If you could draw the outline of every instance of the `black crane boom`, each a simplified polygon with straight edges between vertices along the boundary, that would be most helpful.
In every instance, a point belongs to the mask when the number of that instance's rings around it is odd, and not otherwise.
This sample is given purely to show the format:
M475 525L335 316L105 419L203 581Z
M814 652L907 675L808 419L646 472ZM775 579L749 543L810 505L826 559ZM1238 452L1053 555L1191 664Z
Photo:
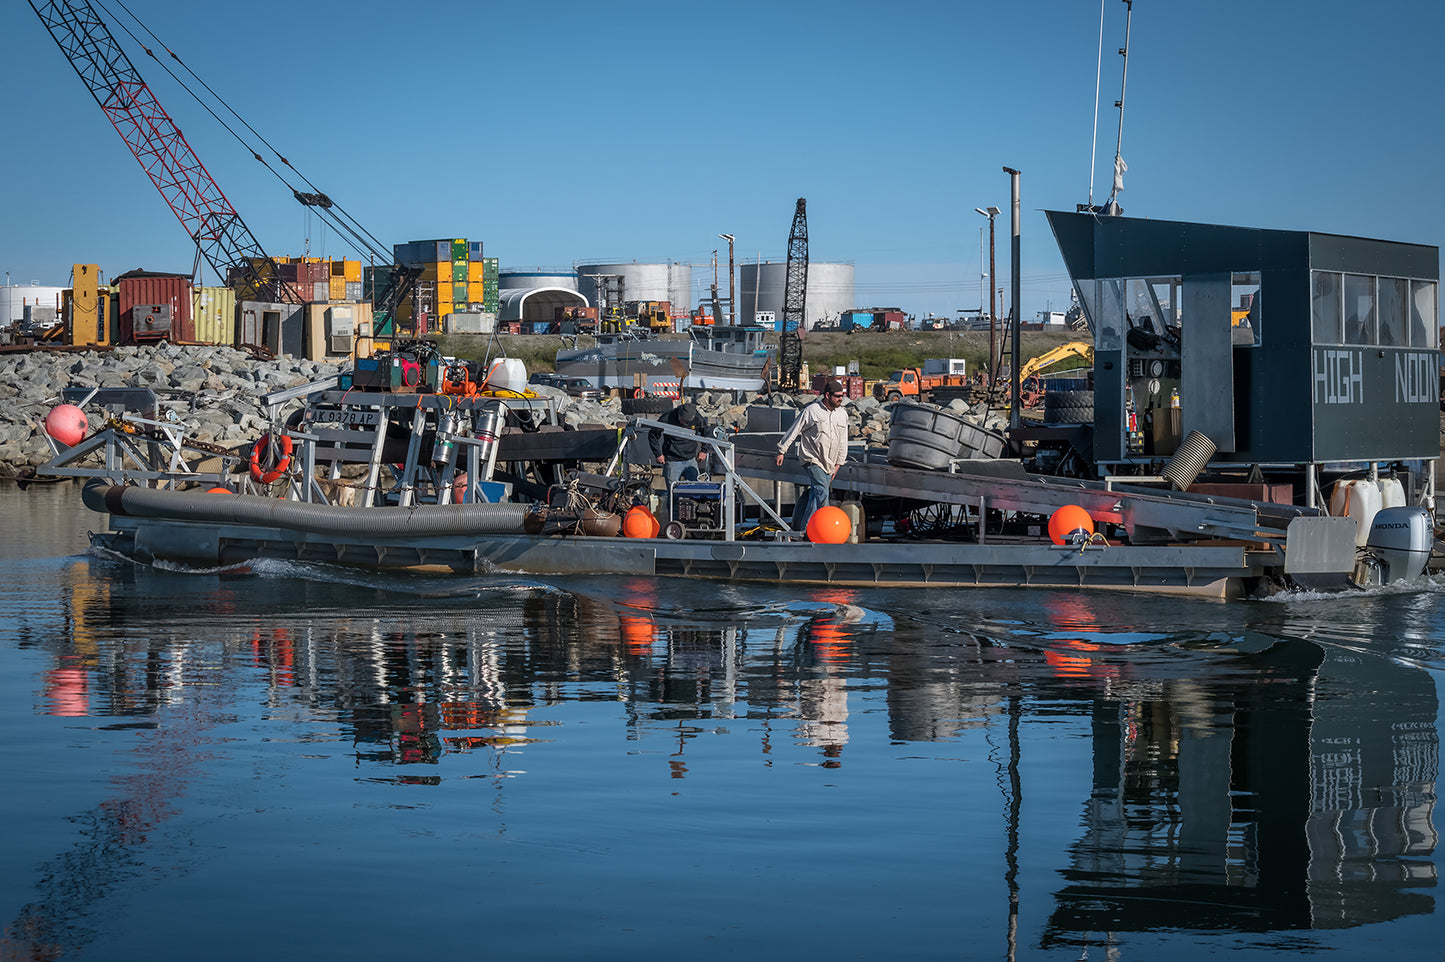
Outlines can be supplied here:
M806 325L805 315L808 268L808 242L805 198L798 198L789 238L780 342L780 364L779 385L782 390L801 390L802 338Z

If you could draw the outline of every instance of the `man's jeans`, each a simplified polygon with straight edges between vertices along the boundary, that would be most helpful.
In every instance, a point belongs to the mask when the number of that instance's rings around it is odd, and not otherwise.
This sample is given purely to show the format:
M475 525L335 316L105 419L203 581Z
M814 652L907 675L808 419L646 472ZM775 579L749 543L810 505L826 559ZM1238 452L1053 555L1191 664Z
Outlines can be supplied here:
M672 520L674 515L672 499L672 486L675 482L683 480L694 481L699 479L698 461L694 459L688 460L669 460L664 462L662 474L666 490L668 520Z
M828 504L831 484L831 477L820 465L805 463L803 467L810 479L810 485L800 492L797 498L791 522L792 529L797 532L804 532L808 521L815 511Z

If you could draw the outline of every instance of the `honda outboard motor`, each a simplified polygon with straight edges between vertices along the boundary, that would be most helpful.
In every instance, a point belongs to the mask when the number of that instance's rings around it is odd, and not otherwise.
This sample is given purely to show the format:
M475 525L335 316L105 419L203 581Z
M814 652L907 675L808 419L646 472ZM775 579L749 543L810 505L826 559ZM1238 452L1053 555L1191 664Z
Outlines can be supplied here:
M1423 574L1435 542L1430 512L1424 507L1387 507L1375 513L1366 543L1363 557L1356 577L1363 585L1378 585L1400 580L1411 580Z

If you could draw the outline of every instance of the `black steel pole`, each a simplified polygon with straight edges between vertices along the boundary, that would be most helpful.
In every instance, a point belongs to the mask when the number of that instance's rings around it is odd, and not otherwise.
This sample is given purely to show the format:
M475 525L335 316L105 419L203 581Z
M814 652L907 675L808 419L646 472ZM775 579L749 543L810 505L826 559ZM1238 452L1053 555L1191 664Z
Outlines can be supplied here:
M1010 175L1012 216L1011 267L1011 396L1010 428L1020 428L1020 409L1021 397L1019 373L1020 369L1020 309L1021 283L1020 260L1021 243L1020 192L1020 171L1003 166L1003 171Z

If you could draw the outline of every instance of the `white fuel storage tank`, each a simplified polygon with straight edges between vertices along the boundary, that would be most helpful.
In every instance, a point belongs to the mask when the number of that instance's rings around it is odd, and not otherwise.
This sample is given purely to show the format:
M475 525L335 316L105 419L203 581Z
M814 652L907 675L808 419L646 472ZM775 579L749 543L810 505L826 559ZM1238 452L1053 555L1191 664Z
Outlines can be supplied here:
M805 305L805 324L809 330L819 324L832 325L843 312L855 307L854 282L854 265L847 263L809 262ZM787 270L786 262L764 261L760 263L744 263L739 266L738 302L740 307L740 323L753 324L757 311L770 311L776 313L778 325L782 323Z
M621 277L623 301L670 301L675 309L689 308L692 296L692 267L686 264L629 262L580 264L576 269L577 290L585 296L590 304L600 305L599 293L607 282L606 277Z

